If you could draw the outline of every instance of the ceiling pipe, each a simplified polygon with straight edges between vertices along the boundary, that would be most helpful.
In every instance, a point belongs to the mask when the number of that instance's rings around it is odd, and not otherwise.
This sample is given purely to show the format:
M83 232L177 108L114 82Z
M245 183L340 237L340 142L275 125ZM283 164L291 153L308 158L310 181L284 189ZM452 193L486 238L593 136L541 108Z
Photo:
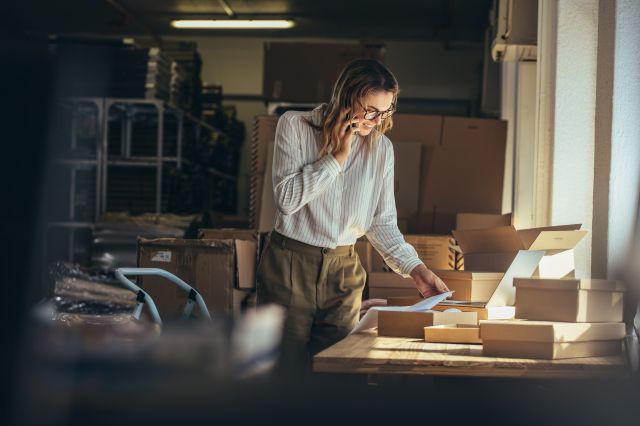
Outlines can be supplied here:
M156 43L160 46L162 44L162 40L152 28L146 24L134 14L130 10L124 6L117 0L105 0L107 4L108 4L118 11L123 14L135 24L141 28L153 38Z
M218 2L228 16L230 18L234 18L236 17L236 13L232 10L230 6L226 0L218 0Z

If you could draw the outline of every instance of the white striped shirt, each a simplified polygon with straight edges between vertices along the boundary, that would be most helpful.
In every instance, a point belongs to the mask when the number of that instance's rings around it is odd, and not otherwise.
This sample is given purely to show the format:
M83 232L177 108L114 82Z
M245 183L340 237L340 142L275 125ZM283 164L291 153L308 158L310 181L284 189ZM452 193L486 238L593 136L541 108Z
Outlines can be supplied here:
M337 246L354 244L359 237L365 235L392 270L406 278L414 268L422 263L413 247L405 241L397 225L397 215L394 194L394 154L391 142L386 136L380 135L374 140L371 151L367 152L363 136L354 135L349 156L342 165L330 153L319 159L319 146L322 133L312 128L305 120L310 120L319 125L323 110L319 107L308 112L288 111L280 117L276 130L272 170L274 193L276 207L275 230L285 236L314 246L333 248Z

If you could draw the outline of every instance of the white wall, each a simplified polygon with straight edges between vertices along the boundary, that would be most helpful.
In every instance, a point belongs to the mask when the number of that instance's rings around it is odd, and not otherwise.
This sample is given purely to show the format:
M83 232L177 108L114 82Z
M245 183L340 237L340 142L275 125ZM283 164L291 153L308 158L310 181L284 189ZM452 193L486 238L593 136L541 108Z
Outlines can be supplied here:
M618 0L616 10L616 36L613 99L612 144L612 161L610 190L609 227L610 232L608 245L609 259L608 268L611 273L621 267L628 261L625 257L629 246L638 206L638 196L640 192L640 3L636 0Z

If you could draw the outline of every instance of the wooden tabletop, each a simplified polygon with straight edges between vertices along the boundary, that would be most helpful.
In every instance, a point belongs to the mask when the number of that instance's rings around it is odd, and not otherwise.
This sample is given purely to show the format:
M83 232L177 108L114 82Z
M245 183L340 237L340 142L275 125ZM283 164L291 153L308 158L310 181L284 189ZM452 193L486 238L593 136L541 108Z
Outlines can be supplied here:
M628 373L629 368L624 356L596 357L559 360L543 360L482 357L482 345L425 343L422 339L407 338L379 337L374 330L351 335L314 357L313 368L314 372L329 373L397 374L465 376L542 378L559 379L572 379L622 376Z

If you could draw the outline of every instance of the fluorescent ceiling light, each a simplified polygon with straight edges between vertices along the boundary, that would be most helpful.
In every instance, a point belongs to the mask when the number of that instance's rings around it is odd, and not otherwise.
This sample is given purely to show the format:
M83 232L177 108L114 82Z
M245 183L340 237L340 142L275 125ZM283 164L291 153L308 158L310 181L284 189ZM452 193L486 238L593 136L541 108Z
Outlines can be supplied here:
M291 28L296 24L290 20L248 20L230 19L228 20L173 20L171 23L172 27L182 29L284 29Z

